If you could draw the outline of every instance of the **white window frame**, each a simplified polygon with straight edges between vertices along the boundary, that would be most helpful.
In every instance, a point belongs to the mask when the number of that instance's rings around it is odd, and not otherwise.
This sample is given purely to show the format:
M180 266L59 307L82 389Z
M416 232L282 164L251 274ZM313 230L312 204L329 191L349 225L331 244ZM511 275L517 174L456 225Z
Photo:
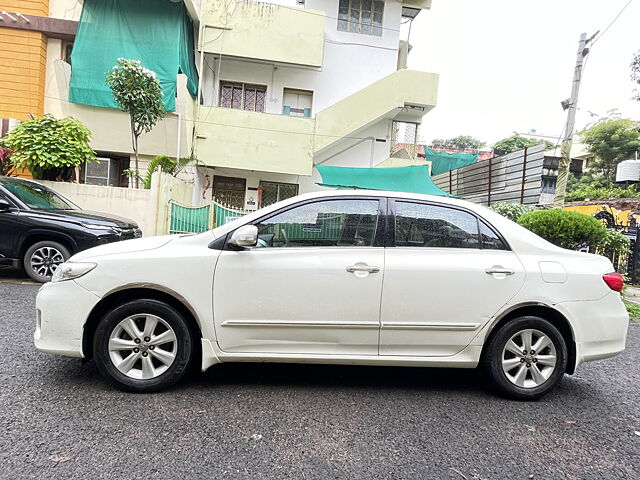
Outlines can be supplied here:
M379 37L382 36L384 16L384 0L339 0L337 30L352 33L356 33ZM374 23L374 19L379 15L379 22ZM362 8L368 6L369 9Z

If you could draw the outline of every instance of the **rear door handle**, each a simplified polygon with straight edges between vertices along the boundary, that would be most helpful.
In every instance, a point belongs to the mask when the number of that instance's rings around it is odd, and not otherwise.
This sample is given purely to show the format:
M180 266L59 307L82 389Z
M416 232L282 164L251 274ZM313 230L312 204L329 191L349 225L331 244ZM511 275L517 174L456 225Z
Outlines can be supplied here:
M351 265L353 266L348 266L346 267L346 271L350 273L359 272L378 273L380 270L380 268L375 266L361 265Z
M485 274L486 273L490 275L497 274L512 275L516 272L514 270L503 268L505 267L498 266L494 266L485 270Z

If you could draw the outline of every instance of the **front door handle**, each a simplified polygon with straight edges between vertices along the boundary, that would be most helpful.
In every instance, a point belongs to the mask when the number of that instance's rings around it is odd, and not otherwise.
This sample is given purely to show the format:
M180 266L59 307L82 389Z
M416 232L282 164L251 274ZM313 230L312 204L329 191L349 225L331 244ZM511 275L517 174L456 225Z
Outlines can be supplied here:
M380 268L375 266L361 265L351 265L353 266L348 266L346 267L346 271L350 273L359 272L378 273L380 270Z
M490 275L497 274L512 275L516 272L514 270L503 268L505 267L498 266L494 266L485 270L485 274L486 273Z

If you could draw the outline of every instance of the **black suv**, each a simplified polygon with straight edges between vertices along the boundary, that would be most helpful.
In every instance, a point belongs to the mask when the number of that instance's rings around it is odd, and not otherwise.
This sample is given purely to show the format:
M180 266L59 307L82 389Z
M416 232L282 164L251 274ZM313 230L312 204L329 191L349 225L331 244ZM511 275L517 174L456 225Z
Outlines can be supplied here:
M57 267L75 253L96 246L117 241L142 237L142 233L135 222L110 215L85 211L50 189L36 182L17 178L0 176L0 265L23 266L27 274L33 279L40 282L49 281Z

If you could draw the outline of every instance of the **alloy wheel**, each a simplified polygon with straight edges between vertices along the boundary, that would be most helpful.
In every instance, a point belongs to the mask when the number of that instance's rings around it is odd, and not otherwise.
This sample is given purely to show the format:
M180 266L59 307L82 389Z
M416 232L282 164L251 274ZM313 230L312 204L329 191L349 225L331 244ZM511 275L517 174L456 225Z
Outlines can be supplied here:
M507 342L502 353L502 370L511 383L523 388L535 388L545 383L552 375L556 367L557 357L556 348L552 340L545 333L535 329L524 329L513 335Z
M36 274L42 277L51 277L60 264L62 264L65 260L63 254L57 248L46 246L37 249L31 256L30 261L30 267Z
M140 314L127 317L118 323L110 335L108 345L109 357L114 366L123 374L130 378L147 380L158 377L168 370L176 359L178 342L175 332L167 322L158 316L150 314Z

